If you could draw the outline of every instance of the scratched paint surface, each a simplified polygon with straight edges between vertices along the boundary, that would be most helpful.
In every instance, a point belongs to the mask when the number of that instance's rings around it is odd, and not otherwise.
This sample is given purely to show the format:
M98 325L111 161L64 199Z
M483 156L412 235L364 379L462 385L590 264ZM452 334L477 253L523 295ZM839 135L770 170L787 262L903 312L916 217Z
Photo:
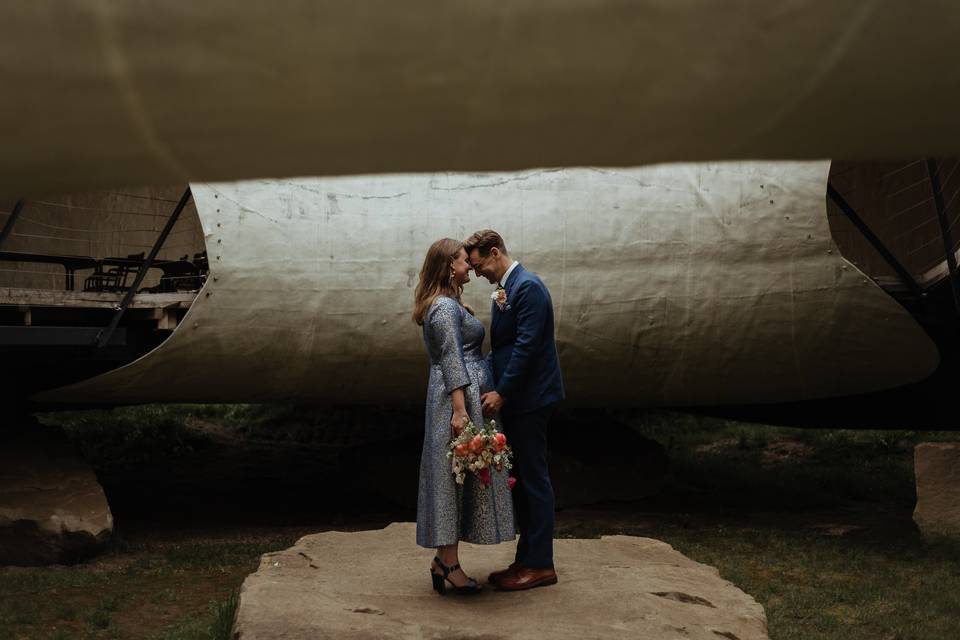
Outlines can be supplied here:
M775 401L857 393L907 383L927 376L937 364L936 349L912 318L891 298L841 257L830 237L824 206L828 162L784 163L739 162L656 166L636 169L565 169L489 174L431 174L193 184L193 190L210 257L211 276L188 315L168 341L135 363L94 379L46 394L44 399L64 401L248 401L290 399L330 402L420 402L428 368L418 328L409 320L413 290L426 247L442 235L462 238L478 228L497 228L515 257L542 277L552 292L557 320L557 337L571 405L653 405ZM488 323L490 284L473 279L465 297Z
M6 197L134 185L295 175L335 175L452 170L513 170L544 166L631 166L654 162L753 158L888 157L955 152L960 126L953 106L960 91L960 68L950 54L960 27L960 12L943 0L900 2L825 0L707 2L522 0L513 2L407 0L232 2L150 2L131 0L35 0L0 3L0 23L7 27L0 45L0 122L5 153L0 157L0 194Z

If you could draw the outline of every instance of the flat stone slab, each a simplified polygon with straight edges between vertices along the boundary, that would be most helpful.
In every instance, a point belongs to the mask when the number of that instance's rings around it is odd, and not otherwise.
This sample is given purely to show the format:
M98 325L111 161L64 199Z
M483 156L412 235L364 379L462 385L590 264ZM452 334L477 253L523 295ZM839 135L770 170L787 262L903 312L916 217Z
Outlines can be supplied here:
M415 545L415 523L395 523L381 530L348 533L332 532L305 536L289 549L263 556L258 570L244 581L233 636L242 640L317 638L454 638L482 640L508 639L619 638L634 640L768 640L766 620L762 605L731 583L721 578L715 568L690 560L665 543L653 539L627 536L609 536L598 539L556 539L555 556L559 579L558 585L519 592L497 592L488 586L480 596L440 596L433 591L428 573L432 553ZM461 561L472 576L484 582L489 572L509 565L516 545L509 543L491 546L461 545Z
M920 443L915 448L914 454L917 501L913 516L915 522L925 536L939 536L960 537L960 443Z
M0 442L0 565L43 565L77 560L98 553L109 542L113 527L113 518L104 493L93 471L61 432L37 426L26 429L20 434Z

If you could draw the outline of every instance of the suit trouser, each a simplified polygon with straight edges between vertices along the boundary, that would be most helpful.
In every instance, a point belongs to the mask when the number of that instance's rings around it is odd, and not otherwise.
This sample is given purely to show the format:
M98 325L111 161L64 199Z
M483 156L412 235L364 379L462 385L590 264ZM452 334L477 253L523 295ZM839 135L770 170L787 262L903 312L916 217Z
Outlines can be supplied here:
M547 466L547 426L556 409L556 404L527 413L502 416L504 429L513 452L513 475L517 481L513 491L513 497L520 533L516 553L516 560L525 566L533 568L553 568L554 495Z

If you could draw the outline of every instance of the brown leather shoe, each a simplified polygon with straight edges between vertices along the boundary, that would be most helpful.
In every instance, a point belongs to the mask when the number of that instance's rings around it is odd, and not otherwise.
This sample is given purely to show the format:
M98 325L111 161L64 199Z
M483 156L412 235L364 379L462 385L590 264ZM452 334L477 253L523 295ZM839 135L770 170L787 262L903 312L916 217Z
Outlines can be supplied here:
M495 585L504 577L517 571L522 567L522 563L516 562L511 563L507 569L496 571L491 573L488 578L488 582Z
M539 569L522 567L516 571L507 574L494 584L498 590L508 591L523 590L538 587L556 584L558 582L557 575L554 569Z

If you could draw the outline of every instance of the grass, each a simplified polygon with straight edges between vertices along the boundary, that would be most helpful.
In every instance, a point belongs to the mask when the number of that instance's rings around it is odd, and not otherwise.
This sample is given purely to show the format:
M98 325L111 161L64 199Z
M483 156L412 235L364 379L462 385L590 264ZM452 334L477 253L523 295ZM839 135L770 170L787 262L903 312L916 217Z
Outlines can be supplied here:
M351 444L367 439L382 438L384 423L395 429L399 425L412 425L414 429L422 427L422 416L419 410L388 407L307 407L288 404L266 405L244 404L182 404L178 405L141 405L105 410L71 411L46 413L39 416L42 423L59 426L80 445L91 464L116 462L120 457L132 464L160 456L187 456L195 454L210 444L208 434L196 427L198 422L214 423L225 433L240 438L264 441L282 441L306 445Z
M61 637L78 638L144 638L156 640L225 640L229 638L238 602L238 590L243 579L257 567L260 555L290 546L303 532L263 535L254 540L228 541L195 540L188 544L151 541L149 534L122 552L111 552L87 564L41 568L10 568L0 571L0 639Z
M960 440L960 433L786 429L683 414L652 412L637 414L615 413L612 417L665 447L672 465L661 496L640 503L603 505L558 514L558 537L628 534L660 538L691 558L710 565L764 606L773 640L945 640L960 637L960 544L948 541L923 540L910 520L914 500L912 447L922 440ZM260 554L288 547L302 534L320 529L263 528L240 533L226 526L209 534L174 530L160 533L146 527L125 528L123 513L115 514L123 532L106 554L79 566L0 569L0 638L138 638L175 640L228 638L236 612L240 583L256 567ZM120 469L172 457L188 458L202 465L211 442L195 421L209 421L239 438L310 443L363 440L364 429L381 430L382 411L319 410L288 407L178 405L133 407L106 412L45 414L43 422L60 424L82 446L96 466ZM340 526L364 521L364 513L345 514Z
M955 616L960 607L960 545L929 545L917 538L895 539L865 535L830 537L818 532L742 529L709 527L696 532L664 530L663 537L688 556L717 567L722 575L756 598L765 607L771 637L779 640L843 638L847 640L908 639L924 640L956 638L960 624Z
M180 622L165 630L157 636L157 640L230 640L239 600L239 593L235 591L223 600L209 603L206 610L194 618Z

